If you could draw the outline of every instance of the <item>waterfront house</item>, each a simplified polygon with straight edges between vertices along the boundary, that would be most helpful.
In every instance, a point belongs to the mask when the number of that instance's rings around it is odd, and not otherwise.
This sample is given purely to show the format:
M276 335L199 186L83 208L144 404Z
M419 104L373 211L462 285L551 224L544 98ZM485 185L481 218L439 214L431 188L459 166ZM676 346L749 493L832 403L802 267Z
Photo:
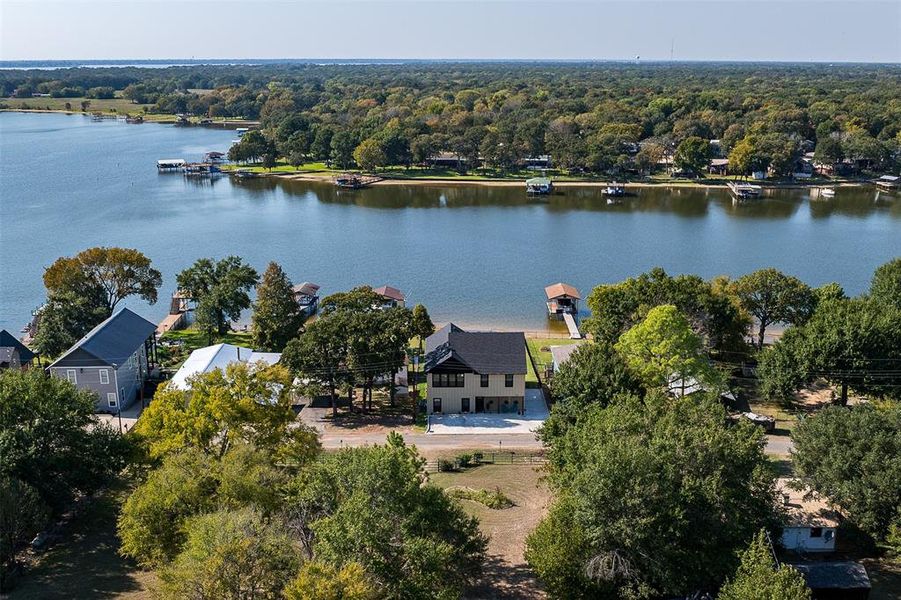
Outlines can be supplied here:
M318 309L319 296L318 294L320 287L319 285L306 281L300 284L294 285L292 289L294 294L295 301L298 303L303 314L308 317L313 315Z
M545 289L547 299L546 304L549 315L561 317L566 313L574 315L578 313L578 302L582 299L577 289L569 284L561 283L557 283L547 286Z
M140 394L150 370L150 365L155 353L155 343L154 336L157 326L127 308L123 308L94 328L53 363L49 367L50 374L69 381L80 389L96 393L96 411L115 413L131 405Z
M216 369L224 371L230 364L243 362L253 364L262 362L267 365L275 365L281 358L281 353L256 352L249 348L223 343L194 350L189 357L173 376L168 385L173 388L183 390L189 390L191 383L191 379L195 376L211 372Z
M405 295L399 289L387 285L372 289L375 293L382 297L383 301L382 308L401 307L401 308L405 306Z
M35 356L36 355L6 329L0 330L0 370L5 369L26 369L30 367Z
M728 158L712 158L709 164L708 171L710 174L723 175L727 175L729 162Z
M800 572L811 591L813 600L867 600L870 594L871 586L866 569L861 563L850 561L833 561L829 562L817 562L790 564Z
M525 394L525 376L527 371L525 338L522 332L468 332L450 322L425 340L427 352L424 369L427 376L427 413L432 414L487 413L513 413L522 414Z
M799 482L788 478L778 478L776 484L777 494L782 500L782 506L787 518L782 534L781 543L786 550L806 553L817 552L831 552L835 550L836 532L840 517L839 513L830 507L821 497Z

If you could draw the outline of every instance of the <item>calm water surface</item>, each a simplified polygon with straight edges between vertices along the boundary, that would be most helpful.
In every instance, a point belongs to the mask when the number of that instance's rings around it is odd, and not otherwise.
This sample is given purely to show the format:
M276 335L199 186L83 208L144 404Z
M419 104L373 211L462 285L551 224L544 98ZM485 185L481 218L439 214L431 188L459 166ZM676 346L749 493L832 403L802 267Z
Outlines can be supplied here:
M339 191L327 184L257 180L233 183L228 177L198 182L176 174L157 174L154 161L163 157L197 160L208 150L225 150L235 136L231 131L106 121L98 123L80 115L1 113L0 118L0 327L17 332L43 299L42 270L56 258L96 245L130 246L142 250L164 274L161 302L149 307L135 300L129 304L154 321L165 315L177 272L203 256L241 255L261 271L271 259L280 262L294 281L310 280L322 284L325 294L361 284L391 284L407 292L408 302L426 304L436 321L453 320L464 325L545 329L543 286L561 280L576 285L585 295L597 283L618 281L658 265L670 272L736 276L764 266L774 266L815 285L838 280L850 294L864 291L875 266L901 254L901 196L881 194L870 188L841 189L834 200L816 200L808 190L770 191L761 202L734 206L725 190L643 189L619 206L607 206L596 188L566 188L545 202L530 201L519 188L440 186L386 186L357 191Z

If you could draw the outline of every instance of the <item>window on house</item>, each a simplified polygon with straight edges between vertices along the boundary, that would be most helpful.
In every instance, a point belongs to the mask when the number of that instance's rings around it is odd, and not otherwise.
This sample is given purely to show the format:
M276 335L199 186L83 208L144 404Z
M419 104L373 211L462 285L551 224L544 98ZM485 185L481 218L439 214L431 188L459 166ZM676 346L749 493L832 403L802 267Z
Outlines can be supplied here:
M488 387L489 385L489 375L487 374L481 374L480 377L480 386L483 387Z
M66 378L69 382L73 384L77 384L77 374L75 369L68 369L66 372Z
M513 387L514 379L514 375L512 374L506 374L505 377L505 387Z
M108 384L109 382L109 373L107 369L100 369L99 371L100 383L103 384Z
M464 373L432 373L432 383L433 387L464 387Z
M111 392L107 394L108 405L110 408L114 408L118 406L118 402L116 393Z
M433 413L441 413L442 411L442 402L441 398L433 398Z
M813 538L818 538L822 537L823 533L823 532L822 528L818 527L812 527L810 530L810 537Z

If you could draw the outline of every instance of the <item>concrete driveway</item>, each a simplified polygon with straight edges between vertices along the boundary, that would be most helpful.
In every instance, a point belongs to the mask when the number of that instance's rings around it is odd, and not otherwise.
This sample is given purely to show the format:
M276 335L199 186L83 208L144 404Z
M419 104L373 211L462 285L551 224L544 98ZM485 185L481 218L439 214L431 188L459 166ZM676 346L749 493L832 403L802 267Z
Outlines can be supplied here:
M428 433L432 435L485 434L491 435L504 434L525 434L534 432L548 418L548 410L542 391L538 389L525 389L525 414L496 414L492 413L431 415Z

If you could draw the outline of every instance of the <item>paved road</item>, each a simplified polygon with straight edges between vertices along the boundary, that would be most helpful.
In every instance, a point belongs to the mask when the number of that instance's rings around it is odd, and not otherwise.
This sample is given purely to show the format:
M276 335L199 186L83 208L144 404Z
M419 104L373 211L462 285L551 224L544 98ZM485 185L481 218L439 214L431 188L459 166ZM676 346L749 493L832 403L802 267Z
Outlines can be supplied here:
M793 444L791 438L788 436L767 435L767 440L766 453L783 458L787 458L790 456L790 452L793 448Z

